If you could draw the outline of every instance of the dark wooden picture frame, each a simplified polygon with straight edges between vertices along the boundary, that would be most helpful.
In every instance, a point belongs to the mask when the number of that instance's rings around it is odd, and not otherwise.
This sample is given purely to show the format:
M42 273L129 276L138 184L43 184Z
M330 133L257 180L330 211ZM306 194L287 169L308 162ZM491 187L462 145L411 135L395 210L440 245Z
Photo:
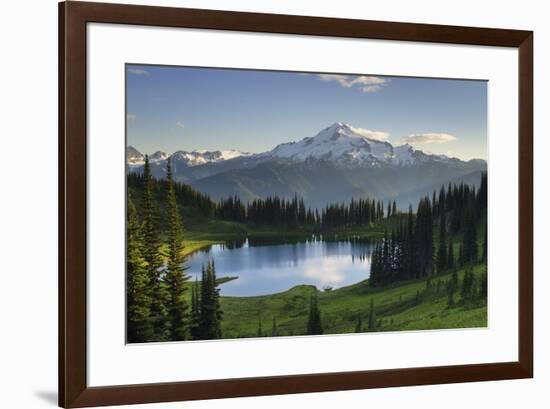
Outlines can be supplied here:
M533 32L526 31L371 21L158 7L78 2L59 3L59 405L63 407L81 407L298 393L446 383L529 378L533 376ZM86 217L87 212L86 113L86 25L93 22L106 23L324 36L511 47L519 49L519 266L519 346L518 361L512 362L299 375L99 387L88 387L87 382L87 315L86 308L87 240Z

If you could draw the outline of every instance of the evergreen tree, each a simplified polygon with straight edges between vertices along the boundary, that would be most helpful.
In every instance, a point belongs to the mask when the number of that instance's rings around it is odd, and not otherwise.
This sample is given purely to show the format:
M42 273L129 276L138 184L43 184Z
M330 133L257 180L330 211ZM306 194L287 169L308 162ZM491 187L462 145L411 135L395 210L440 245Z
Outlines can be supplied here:
M448 303L447 301L448 308L454 308L456 304L455 299L455 291L449 290L448 295Z
M487 270L485 269L481 276L480 281L480 299L485 300L487 300L488 292L488 283Z
M144 183L142 206L143 220L143 256L146 263L147 274L149 279L148 289L151 300L151 317L153 328L153 336L151 341L164 341L168 339L169 334L166 305L168 301L166 284L163 282L161 269L162 263L159 251L159 241L157 227L157 213L154 189L154 182L151 174L148 156L146 154L143 173Z
M166 208L168 249L167 254L167 265L165 273L165 278L168 288L168 312L170 339L177 341L188 339L189 333L189 325L188 306L184 298L186 283L190 278L185 272L186 268L184 264L186 260L182 255L183 249L182 227L179 210L177 204L174 183L173 183L170 157L167 160L167 173L168 191Z
M475 217L475 213L474 203L472 198L469 203L468 208L466 212L465 225L465 231L463 241L463 263L468 264L477 262L478 256L477 229Z
M455 258L454 253L454 248L452 240L450 240L449 243L448 251L447 256L447 269L451 270L455 270L456 268Z
M472 270L470 266L466 271L463 278L461 290L461 298L463 302L469 301L473 299L475 295L475 278Z
M376 327L376 317L374 309L374 302L372 298L371 297L370 303L368 317L368 330L371 331L375 329Z
M434 249L433 244L433 220L430 200L426 197L419 202L414 233L415 253L415 269L416 277L425 277L433 272Z
M128 192L127 217L127 256L126 258L127 266L127 334L128 342L132 343L137 342L146 342L151 340L153 333L153 329L150 314L151 299L147 290L149 282L147 275L146 263L142 255L142 241L140 225L137 216L137 212L129 193Z
M448 264L447 255L446 230L446 219L445 212L441 212L440 214L439 239L439 243L437 259L437 268L439 273L445 270Z
M447 284L448 300L448 307L450 308L454 308L455 306L455 294L458 288L459 283L458 282L458 274L456 270L452 274L451 278Z
M458 264L459 266L463 266L465 264L464 249L463 243L461 243L459 247Z
M323 330L321 318L321 314L318 305L318 300L317 289L315 292L310 298L310 306L308 319L307 326L307 335L318 335L323 334Z
M421 295L419 290L417 290L415 297L415 305L419 305L421 300Z
M200 307L200 292L198 280L195 280L192 288L191 301L191 313L190 334L192 339L200 339L200 320L201 316Z
M214 262L212 260L208 262L207 266L202 268L201 292L200 303L200 314L199 335L201 339L216 339L221 338L221 322L223 315L219 301L219 290L217 286L217 281Z

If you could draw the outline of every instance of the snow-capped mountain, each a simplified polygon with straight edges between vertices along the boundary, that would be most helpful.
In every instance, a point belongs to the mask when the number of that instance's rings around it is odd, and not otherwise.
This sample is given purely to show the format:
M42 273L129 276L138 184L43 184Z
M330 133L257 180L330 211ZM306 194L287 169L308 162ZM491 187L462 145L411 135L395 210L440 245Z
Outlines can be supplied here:
M195 189L216 199L237 195L244 201L267 196L291 197L297 192L310 205L321 206L353 197L376 197L384 200L391 199L404 208L410 203L416 203L420 197L449 182L478 183L480 175L487 167L486 161L477 159L467 161L424 152L406 144L395 146L379 137L375 132L367 132L342 123L335 123L314 136L303 138L297 142L283 143L266 152L251 154L234 150L218 151L177 151L170 155L175 180L191 185ZM166 174L166 160L169 156L161 151L149 156L153 177L164 178ZM127 147L128 172L141 172L145 156L131 147Z
M284 143L277 146L272 150L257 156L265 158L285 159L295 161L303 161L307 159L321 159L347 166L370 166L393 165L405 166L428 160L446 161L451 159L443 155L432 155L416 150L410 145L406 144L394 147L390 142L367 137L358 129L346 124L338 122L326 128L313 137L307 137L297 142Z
M173 162L179 161L184 163L188 166L192 166L203 165L209 163L222 161L237 158L237 157L251 155L248 153L242 152L235 150L224 150L210 151L200 150L198 151L176 151L170 156Z
M131 146L128 146L126 152L126 160L129 165L142 165L144 162L144 155L139 152L138 150Z
M242 166L277 160L296 162L301 162L314 159L327 161L348 167L377 167L386 165L393 166L409 166L430 161L439 162L463 162L458 159L440 155L428 154L407 144L394 146L389 142L368 137L360 130L349 125L338 122L324 129L315 136L303 138L299 141L280 144L273 149L262 153L252 154L235 150L226 150L206 151L202 150L186 151L177 151L170 155L173 164L176 168L200 166L243 158ZM127 151L127 162L135 168L143 165L145 156L129 145ZM158 151L149 156L150 163L161 163L170 156L163 152Z
M149 160L151 164L163 164L169 156L170 157L175 168L176 167L190 167L237 158L238 157L250 155L249 153L242 152L235 150L227 150L207 151L203 150L187 151L175 151L171 156L164 152L158 151L149 156ZM133 168L140 168L145 163L145 156L132 146L127 146L127 163Z

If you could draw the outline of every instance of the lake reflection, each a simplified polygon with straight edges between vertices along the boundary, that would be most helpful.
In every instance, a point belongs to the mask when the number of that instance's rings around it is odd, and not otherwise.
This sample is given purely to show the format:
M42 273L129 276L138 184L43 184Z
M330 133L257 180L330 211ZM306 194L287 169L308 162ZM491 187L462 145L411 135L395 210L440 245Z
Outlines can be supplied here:
M248 242L214 245L207 249L192 254L187 261L188 272L193 278L200 277L200 267L210 259L214 259L218 277L229 276L239 276L237 280L231 281L220 286L221 294L229 296L248 296L268 294L284 291L299 284L307 284L314 285L321 290L326 287L336 288L353 284L368 278L370 270L370 255L372 244L364 241L330 241L313 240L309 241L287 244L252 245Z

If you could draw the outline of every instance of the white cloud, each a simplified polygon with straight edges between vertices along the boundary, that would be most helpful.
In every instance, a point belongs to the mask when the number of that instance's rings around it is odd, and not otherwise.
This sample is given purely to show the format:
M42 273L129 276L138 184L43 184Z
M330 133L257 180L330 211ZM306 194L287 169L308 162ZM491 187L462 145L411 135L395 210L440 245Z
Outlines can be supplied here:
M318 74L318 78L322 81L334 81L339 83L343 88L350 88L354 87L359 89L365 93L371 93L380 91L391 81L387 78L372 76L356 76L350 75L328 74Z
M435 144L439 144L451 142L456 140L457 138L451 134L443 133L424 133L422 134L412 134L401 139L401 143L407 143L412 145Z
M178 122L177 120L176 125L178 128L182 128L183 129L185 127L183 122L179 121Z
M127 113L126 118L127 116L127 121L134 121L138 118L137 117L136 115L131 113Z
M354 132L370 139L381 141L387 141L389 137L389 133L380 131L373 131L368 129L362 128L357 128L351 127Z
M143 75L148 76L150 75L149 71L147 71L143 69L132 68L128 68L128 73L135 75Z

